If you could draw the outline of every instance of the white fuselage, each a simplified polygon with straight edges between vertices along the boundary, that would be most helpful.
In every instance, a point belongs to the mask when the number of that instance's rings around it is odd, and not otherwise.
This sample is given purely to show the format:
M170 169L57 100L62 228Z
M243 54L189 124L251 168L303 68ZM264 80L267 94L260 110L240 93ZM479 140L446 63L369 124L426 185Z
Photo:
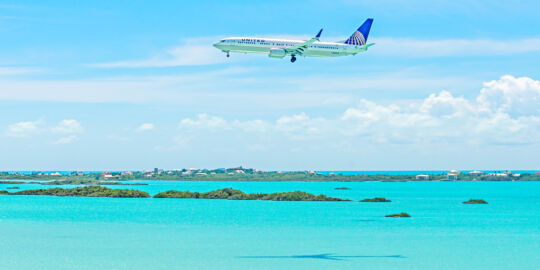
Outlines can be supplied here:
M300 40L290 40L265 38L245 37L233 37L229 38L226 38L214 44L215 47L225 52L258 53L268 54L272 57L271 51L287 50L285 49L307 42ZM340 43L314 41L302 54L296 54L296 56L327 57L332 57L352 55L366 50L365 46L351 45ZM292 55L295 53L287 52L282 57L286 55Z

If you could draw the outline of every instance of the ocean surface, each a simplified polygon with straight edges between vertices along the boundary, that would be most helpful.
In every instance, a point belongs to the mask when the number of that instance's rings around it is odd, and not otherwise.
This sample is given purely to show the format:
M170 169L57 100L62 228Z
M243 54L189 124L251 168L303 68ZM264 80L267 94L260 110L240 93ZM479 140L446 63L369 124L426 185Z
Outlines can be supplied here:
M289 202L177 199L134 199L55 197L47 196L0 196L0 269L491 269L540 269L540 182L361 182L351 183L315 182L204 182L138 181L150 184L146 186L110 186L116 188L144 190L152 194L168 190L208 191L220 188L231 187L248 192L275 192L299 190L354 200L353 202ZM379 196L391 199L392 203L361 203L357 200ZM471 198L480 198L488 201L489 205L465 205L460 202ZM413 218L391 219L383 215L407 211ZM52 187L39 185L2 185L0 191L12 186L28 189ZM349 187L351 190L333 190L337 187Z

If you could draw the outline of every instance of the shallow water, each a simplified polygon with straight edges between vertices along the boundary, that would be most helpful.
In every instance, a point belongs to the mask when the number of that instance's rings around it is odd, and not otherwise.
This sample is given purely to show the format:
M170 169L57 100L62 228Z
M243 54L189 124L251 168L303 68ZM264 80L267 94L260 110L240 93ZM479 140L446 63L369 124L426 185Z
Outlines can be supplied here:
M206 191L227 187L237 188L247 192L275 192L300 190L312 193L351 199L356 202L285 202L173 199L129 199L32 196L0 196L0 269L361 269L540 269L540 182L398 182L320 183L298 182L201 182L139 181L151 184L147 186L110 186L116 188L145 190L151 194L173 189L178 190ZM360 203L355 201L376 195L391 199L392 203ZM480 198L488 201L489 205L465 205L460 202L471 198ZM405 211L413 216L408 219L389 219L383 215ZM53 186L31 185L0 185L3 191L9 186L18 186L22 189L44 188ZM352 190L333 190L344 185Z

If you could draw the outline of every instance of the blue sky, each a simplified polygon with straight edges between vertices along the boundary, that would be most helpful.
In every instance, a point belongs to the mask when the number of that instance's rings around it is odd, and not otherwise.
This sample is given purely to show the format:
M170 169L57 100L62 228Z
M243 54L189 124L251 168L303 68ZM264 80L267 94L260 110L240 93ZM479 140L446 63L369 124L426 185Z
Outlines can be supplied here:
M540 8L537 1L353 1L229 1L225 2L129 1L0 1L0 153L0 170L110 170L190 167L211 168L241 165L264 169L299 170L307 169L328 170L505 169L538 169L540 158L540 22L537 12ZM366 54L331 59L301 58L295 63L259 55L232 54L229 59L210 45L225 36L248 36L308 38L324 27L322 41L345 40L368 16L375 19L369 39L376 43Z

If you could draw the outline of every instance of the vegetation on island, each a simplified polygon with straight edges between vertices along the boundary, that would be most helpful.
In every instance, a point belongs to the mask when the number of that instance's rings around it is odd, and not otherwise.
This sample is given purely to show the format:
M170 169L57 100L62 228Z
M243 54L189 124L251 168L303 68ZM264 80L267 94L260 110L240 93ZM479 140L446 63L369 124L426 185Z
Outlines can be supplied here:
M101 186L86 186L84 187L78 187L69 189L57 188L42 189L24 190L16 192L10 193L5 192L1 194L10 195L38 195L61 196L84 197L104 197L127 198L147 198L151 196L144 191L124 189L113 189Z
M411 217L408 213L402 212L403 213L394 214L390 214L385 216L385 217L398 218L407 218Z
M451 180L447 173L431 174L420 177L412 173L403 175L383 174L370 175L366 174L348 175L337 173L320 173L313 171L281 172L271 171L262 171L247 168L237 167L237 168L207 170L209 169L194 169L164 170L156 169L152 171L100 172L72 172L67 174L36 172L29 173L7 172L0 172L0 179L5 180L17 180L88 181L92 180L101 181L144 180L166 180L189 181L297 181L320 182L350 182L373 181L395 182L412 181L540 181L540 174L523 173L521 174L514 174L510 172L491 173L471 172L472 173L453 174ZM6 184L17 184L12 182Z
M337 190L350 190L350 188L346 187L337 187L333 189Z
M40 184L40 182L36 182L24 181L11 181L7 180L9 181L0 181L0 184Z
M464 204L488 204L487 201L486 201L482 199L470 199L467 201L461 202Z
M373 198L367 198L360 201L361 202L391 202L391 200L389 200L383 197L377 197Z
M145 185L149 185L146 183L127 183L116 181L106 181L91 179L61 179L63 180L43 181L0 181L0 184L28 184L51 185L127 185L134 186Z
M9 193L9 192L5 190L0 190L0 195L10 194Z
M68 180L63 180L49 181L41 183L43 185L129 185L133 186L140 185L149 185L145 183L126 183L115 181L103 181L97 180L75 179L70 179Z
M267 194L263 193L245 193L240 190L229 188L221 189L203 193L186 191L176 191L174 190L162 192L155 195L154 198L181 198L204 199L216 199L239 200L259 200L282 201L350 201L344 199L329 197L322 194L318 195L300 191L271 193Z

